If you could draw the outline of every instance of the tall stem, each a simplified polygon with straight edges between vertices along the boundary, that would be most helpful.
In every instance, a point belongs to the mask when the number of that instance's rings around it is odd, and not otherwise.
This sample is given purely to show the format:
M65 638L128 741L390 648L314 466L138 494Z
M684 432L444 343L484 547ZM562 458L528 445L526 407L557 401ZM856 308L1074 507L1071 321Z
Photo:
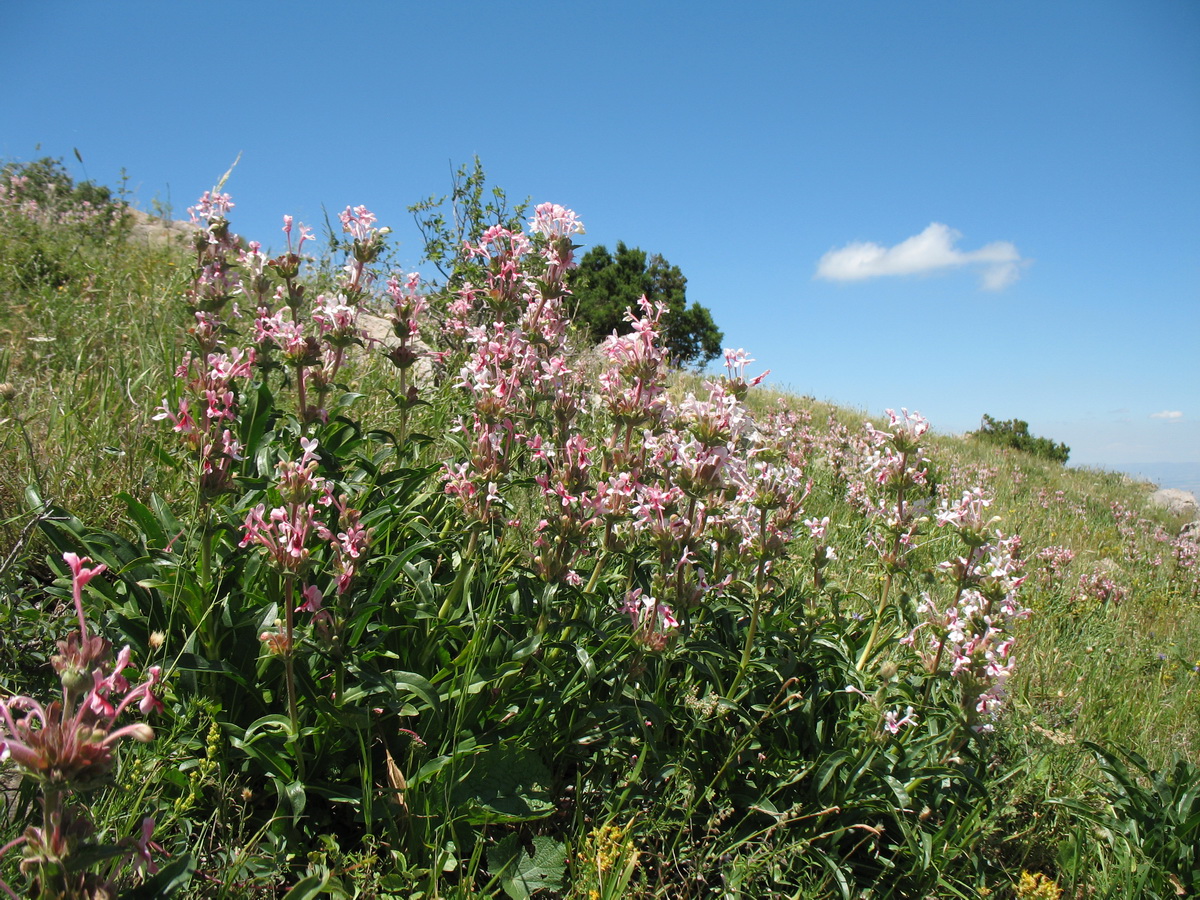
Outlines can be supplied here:
M889 569L881 595L880 602L876 611L872 628L868 640L856 665L856 671L862 671L874 647L878 634L883 615L886 609L894 576L893 571Z
M62 791L54 788L46 787L43 791L43 840L50 846L70 847L67 835L62 833L65 814ZM58 860L58 864L39 865L39 876L40 897L44 900L54 900L67 895L64 860Z
M403 446L407 439L407 427L409 411L409 402L407 386L407 368L400 368L399 373L399 395L401 398L401 415L398 445Z
M762 596L765 583L766 553L767 510L763 508L760 512L760 537L759 560L756 573L751 618L737 672L726 694L726 698L732 700L743 679L748 666L759 624L762 608Z
M299 724L296 692L294 662L294 608L295 602L294 593L295 575L287 572L284 576L285 584L284 596L285 606L285 641L286 651L284 658L288 712L293 740L299 742ZM299 775L303 778L304 764L302 755L297 742L295 754Z
M200 502L201 506L200 527L200 596L203 607L197 611L201 617L200 621L193 624L199 631L205 655L211 661L215 661L220 655L216 630L216 593L213 586L212 569L212 553L214 536L212 524L212 509L208 501L202 496ZM204 681L211 695L216 696L216 672L210 671L204 674Z
M299 417L302 423L307 423L309 417L308 412L306 393L306 381L305 374L306 370L304 364L299 364L296 368L298 409Z
M609 554L607 548L612 528L612 524L609 520L605 525L605 532L600 546L598 549L595 563L587 584L584 590L585 595L593 592L597 583L602 570Z
M895 567L900 564L901 541L901 529L904 525L905 517L905 493L908 453L905 451L900 454L900 472L897 491L897 522L891 550L891 560L885 559L888 569L884 586L868 640L856 665L856 671L862 671L874 648L883 616L887 606L894 577Z

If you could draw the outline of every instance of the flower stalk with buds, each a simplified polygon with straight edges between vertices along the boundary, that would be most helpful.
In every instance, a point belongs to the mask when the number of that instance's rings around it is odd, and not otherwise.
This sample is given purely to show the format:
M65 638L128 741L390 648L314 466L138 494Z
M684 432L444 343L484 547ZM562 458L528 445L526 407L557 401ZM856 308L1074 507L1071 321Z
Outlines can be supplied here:
M12 761L23 775L37 782L42 794L42 825L28 827L22 836L0 849L0 853L21 846L22 852L21 872L32 875L33 895L42 900L71 900L115 895L114 882L124 864L131 861L139 868L156 871L150 853L153 819L144 820L141 839L101 848L93 840L95 831L82 806L71 803L72 796L108 784L115 764L114 749L125 738L145 743L154 739L153 729L141 720L119 726L118 722L135 706L144 716L163 707L154 690L161 682L160 667L149 667L146 680L132 687L124 674L132 659L128 645L112 660L112 644L99 635L89 633L82 603L83 586L106 570L104 565L88 568L89 558L66 552L63 557L72 574L72 594L80 629L58 644L59 653L51 659L62 686L61 698L46 705L28 696L14 696L0 703L0 759ZM91 872L95 859L111 859L107 873ZM0 880L0 887L12 898L18 895Z

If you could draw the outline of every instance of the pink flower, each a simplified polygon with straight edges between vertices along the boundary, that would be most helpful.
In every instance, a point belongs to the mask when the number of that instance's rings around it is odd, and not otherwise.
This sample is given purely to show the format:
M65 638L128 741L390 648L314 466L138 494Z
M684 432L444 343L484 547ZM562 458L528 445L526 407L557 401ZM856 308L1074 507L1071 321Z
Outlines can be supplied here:
M229 194L205 191L201 196L196 205L187 209L192 224L199 224L203 221L221 218L225 218L229 210L235 206Z
M678 633L679 624L668 606L648 595L643 594L642 589L636 589L629 594L622 608L630 617L634 633L634 640L649 650L661 652Z
M87 629L82 604L82 588L94 578L106 570L107 566L103 564L90 569L85 568L83 564L92 562L90 557L81 558L73 552L63 553L63 559L71 569L73 580L72 588L74 604L77 612L81 635L85 640L87 636Z
M306 612L315 613L321 611L323 604L323 600L321 592L316 586L311 585L305 587L302 592L305 601L301 606L297 607L296 612Z
M363 205L355 207L348 206L339 216L344 231L350 235L353 239L364 243L369 241L379 232L373 227L377 217Z
M900 718L898 712L890 710L885 712L884 723L884 728L891 734L897 734L903 727L908 726L915 725L917 721L913 706L908 706L904 717Z
M158 868L151 855L152 850L161 852L161 847L151 840L156 822L152 817L143 818L140 837L136 840L133 862L136 871L147 873L151 875L157 874Z
M541 203L535 209L535 214L530 223L530 230L549 238L568 237L573 234L585 234L586 231L575 212L557 204L547 203Z

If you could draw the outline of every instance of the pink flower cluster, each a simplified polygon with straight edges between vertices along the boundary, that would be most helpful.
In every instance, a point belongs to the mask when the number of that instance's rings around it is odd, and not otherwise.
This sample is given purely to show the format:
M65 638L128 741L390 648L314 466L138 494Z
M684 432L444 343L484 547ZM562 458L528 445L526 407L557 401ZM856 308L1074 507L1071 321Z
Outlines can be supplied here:
M183 381L183 393L173 411L165 397L153 420L167 420L200 464L200 488L203 497L211 498L232 488L233 462L241 460L242 445L234 433L238 415L238 395L237 382L251 378L255 355L252 349L209 353L203 365L198 357L189 352L176 371L176 377ZM192 411L192 403L204 404L198 422Z
M390 361L404 374L421 357L421 351L418 347L421 320L428 310L428 301L420 292L420 275L414 271L401 278L395 275L390 276L387 282L385 294L391 308L388 318L393 327L393 333L400 343L386 354ZM415 401L414 397L405 400Z
M317 473L317 441L301 437L302 456L299 461L285 460L278 462L276 488L284 503L267 513L266 504L260 503L247 514L244 524L244 535L239 547L257 545L265 548L269 559L282 571L294 574L304 570L309 558L309 537L314 525L317 501L327 506L332 503L332 495L325 479Z
M1072 603L1077 604L1093 603L1103 606L1118 606L1127 599L1128 591L1114 580L1109 570L1098 567L1089 572L1085 572L1080 575L1077 586L1071 598Z
M339 216L344 231L351 239L350 252L336 290L318 295L306 317L302 312L306 305L305 286L298 281L303 244L311 237L311 229L300 224L298 244L292 247L293 217L285 215L283 228L288 242L288 252L265 263L265 270L272 270L282 280L268 301L266 290L256 293L255 341L264 364L270 365L277 354L293 372L301 421L328 421L325 399L344 361L347 348L364 343L366 334L359 324L360 311L370 298L374 275L370 266L381 254L388 228L375 228L376 216L364 206L346 208Z
M1043 564L1043 568L1038 572L1038 579L1043 588L1050 589L1060 586L1064 582L1065 574L1075 557L1075 553L1068 547L1055 545L1046 547L1038 552L1037 557Z
M1017 535L1007 536L992 527L997 520L985 515L991 500L979 489L966 491L957 503L944 502L936 513L939 526L957 531L964 554L938 564L938 568L950 577L956 589L951 602L945 605L926 592L917 610L926 620L901 642L917 647L918 632L925 631L924 651L920 651L931 674L937 674L943 660L949 661L949 673L961 686L963 708L969 724L977 731L991 731L991 721L1001 706L1006 682L1014 667L1012 623L1031 614L1018 600L1018 591L1026 579L1020 554L1020 539Z
M668 606L643 593L642 589L636 589L629 594L621 610L630 616L634 641L652 652L660 652L666 648L678 633L679 624Z
M929 429L928 420L903 408L899 414L888 408L889 429L877 429L869 422L865 423L863 437L860 441L846 440L839 452L843 458L841 464L848 480L847 497L851 504L877 523L878 529L871 539L885 565L892 569L903 568L908 551L912 548L927 511L928 487L928 461L920 445L921 438Z
M260 503L248 513L244 521L241 547L260 546L277 569L293 579L303 575L308 567L315 537L327 545L332 556L330 569L335 575L335 595L340 598L348 592L363 562L370 542L370 532L361 524L361 511L349 506L346 496L335 495L328 480L318 474L318 440L301 438L302 455L299 460L284 460L278 463L275 490L282 502L268 513L266 504ZM325 639L337 633L339 623L325 606L323 594L315 585L301 587L303 603L293 611L289 594L287 612L288 627L278 632L267 632L260 636L275 654L288 655L293 650L292 612L308 612L314 615L313 623ZM318 506L330 508L336 512L336 524L332 527L318 516Z
M534 239L497 225L466 250L487 265L485 286L462 285L453 304L447 333L469 347L456 384L472 402L472 413L459 424L469 459L445 464L446 492L459 499L467 516L484 523L502 516L507 486L515 478L532 474L545 506L536 526L532 565L544 580L583 584L577 563L588 558L597 577L608 553L623 555L645 546L657 557L647 595L676 608L692 608L709 589L726 587L742 576L761 585L790 538L810 484L804 476L805 454L812 445L795 415L780 411L755 422L741 399L766 376L746 377L751 358L741 349L726 352L727 377L706 383L707 395L690 395L676 403L667 394L669 363L662 338L666 305L644 299L625 316L629 331L608 336L601 348L606 365L599 374L594 403L585 395L584 366L567 343L562 303L567 288L556 280L574 264L569 239L583 229L572 211L547 204L538 207L532 224ZM594 445L570 426L584 409L605 414L611 429L606 440ZM530 276L533 249L538 248L540 277Z
M236 262L243 254L238 236L230 230L227 214L235 205L227 194L206 191L196 205L188 209L192 223L202 226L197 233L195 243L196 259L192 284L184 296L196 315L197 323L192 332L196 338L202 354L207 355L219 346L225 308L234 297L245 292ZM235 317L239 314L235 305L231 314Z
M465 250L486 265L486 284L481 290L465 283L450 307L443 331L453 342L461 340L467 349L456 384L471 400L471 415L460 422L458 430L466 436L467 462L445 464L446 492L458 498L468 516L481 523L493 520L503 512L502 491L521 456L539 460L550 469L566 450L574 419L581 407L581 380L568 361L567 323L562 300L568 293L562 276L575 263L561 243L581 227L571 211L542 205L534 222L544 243L541 278L532 275L526 264L534 243L522 232L496 226L485 231L477 245L467 244ZM569 569L546 559L543 569L565 574ZM547 472L543 489L555 492L549 486L553 473Z
M229 211L236 205L229 194L221 193L215 190L203 192L196 205L187 209L192 224L201 225L211 230L216 222L226 219Z
M161 668L151 665L144 681L132 687L125 674L132 660L128 645L112 660L112 645L100 635L89 635L82 603L82 587L106 570L104 565L88 568L89 558L66 552L62 558L71 570L73 599L80 629L58 644L59 653L51 659L62 686L61 699L45 705L28 696L14 696L0 702L0 760L11 760L25 774L38 782L43 792L43 827L29 827L23 836L3 849L25 844L23 867L27 872L44 864L58 866L92 830L84 812L65 805L66 794L93 789L107 783L114 765L113 750L123 738L149 743L154 737L153 729L143 721L118 726L118 721L134 706L144 715L163 709L155 690L161 682ZM127 857L142 867L155 871L149 853L153 819L143 822L142 839L127 848Z

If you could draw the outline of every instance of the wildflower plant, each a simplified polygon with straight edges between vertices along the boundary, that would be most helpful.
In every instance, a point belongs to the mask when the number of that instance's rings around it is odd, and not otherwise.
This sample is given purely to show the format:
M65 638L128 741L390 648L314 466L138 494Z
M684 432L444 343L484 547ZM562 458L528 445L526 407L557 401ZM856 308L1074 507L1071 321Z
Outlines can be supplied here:
M831 890L840 873L929 895L951 882L921 846L966 847L979 835L981 756L1014 665L1023 571L1019 541L997 531L982 489L953 502L939 491L925 420L906 411L863 429L815 426L811 414L764 399L764 378L745 349L727 350L724 371L684 380L663 349L670 310L643 298L598 349L576 347L569 282L583 225L571 209L542 203L525 223L511 218L465 229L441 254L458 254L444 286L386 268L388 231L365 206L345 207L333 267L323 273L305 254L311 233L285 216L282 253L232 234L232 200L218 189L200 199L191 280L183 292L191 341L158 421L193 481L191 496L124 498L134 537L94 531L65 515L42 526L55 543L110 566L102 597L133 646L153 647L172 676L178 701L163 713L191 743L197 777L160 788L181 825L208 790L224 797L204 862L266 871L301 894L350 883L331 866L326 835L388 850L392 889L436 895L557 889L570 871L580 889L615 897L626 891L798 893L805 886ZM97 688L83 680L108 736L139 737L119 721L156 689ZM115 680L128 660L104 668L101 649L71 669ZM363 315L381 313L391 334L382 348L364 337ZM8 733L43 722L14 706ZM362 402L368 388L390 394L390 406ZM233 844L250 859L230 862Z
M146 680L132 687L125 674L132 661L129 645L113 658L111 642L89 631L82 602L83 587L106 570L104 564L88 568L89 558L66 552L62 559L71 570L73 603L80 628L61 641L52 662L61 684L61 699L45 705L30 696L14 696L0 703L0 759L12 761L23 776L35 782L40 793L41 825L29 825L22 836L0 848L1 853L21 847L21 871L30 877L30 895L46 900L72 900L112 895L120 875L129 863L141 872L153 874L158 870L151 853L154 818L145 817L138 836L107 844L97 842L95 828L78 796L108 784L115 764L115 751L124 738L144 743L154 740L154 730L142 720L118 724L134 708L144 716L163 708L156 692L162 677L160 666L148 667ZM12 898L19 896L1 880L0 887Z

